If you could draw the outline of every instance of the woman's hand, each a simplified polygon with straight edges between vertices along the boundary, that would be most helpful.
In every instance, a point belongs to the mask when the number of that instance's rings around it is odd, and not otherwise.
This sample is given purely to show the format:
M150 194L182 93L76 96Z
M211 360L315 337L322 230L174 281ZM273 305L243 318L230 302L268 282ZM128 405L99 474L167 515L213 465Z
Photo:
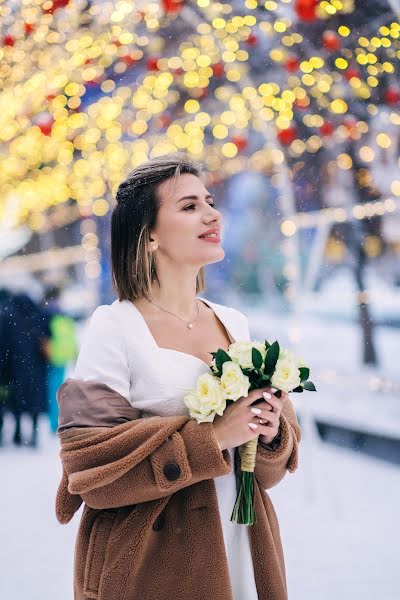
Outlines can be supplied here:
M271 386L252 390L247 396L241 398L227 406L222 416L216 415L213 422L215 433L220 446L222 450L235 447L245 443L250 440L260 436L261 440L268 444L277 434L279 427L279 419L285 394L284 393L280 399L273 395ZM263 392L270 394L270 398L263 400L263 396ZM256 406L250 406L259 399L263 401Z
M288 394L282 391L280 399L273 394L267 401L257 404L257 406L252 408L260 409L255 416L256 421L265 425L270 431L266 434L260 434L259 438L262 443L270 444L277 435L279 431L280 419L284 401L288 398Z

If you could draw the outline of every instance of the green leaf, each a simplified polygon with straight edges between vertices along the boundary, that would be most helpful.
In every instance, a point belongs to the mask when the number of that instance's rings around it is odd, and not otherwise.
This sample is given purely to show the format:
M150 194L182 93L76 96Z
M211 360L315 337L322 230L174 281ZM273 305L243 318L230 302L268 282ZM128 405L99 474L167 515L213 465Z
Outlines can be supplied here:
M315 385L311 381L307 381L303 383L303 388L309 391L316 391Z
M299 368L300 374L300 378L302 382L307 380L309 376L309 368L304 367L300 367L302 368Z
M252 362L254 366L256 369L260 369L263 363L263 358L261 353L258 349L253 347L252 350Z
M219 350L215 353L215 363L217 368L221 371L222 371L222 366L224 363L232 360L225 350L221 349L217 349Z
M266 349L267 351L270 347L270 345L268 341L266 339L264 345Z
M304 391L302 386L301 385L297 387L292 390L293 392L297 392L302 393Z
M279 355L280 349L278 341L275 341L270 347L267 352L265 360L265 373L272 374L274 372Z

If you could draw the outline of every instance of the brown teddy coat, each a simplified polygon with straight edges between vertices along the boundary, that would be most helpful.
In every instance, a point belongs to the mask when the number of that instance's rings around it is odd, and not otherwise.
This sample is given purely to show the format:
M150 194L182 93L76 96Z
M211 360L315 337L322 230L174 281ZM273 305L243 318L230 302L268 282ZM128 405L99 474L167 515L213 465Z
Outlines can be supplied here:
M228 450L221 451L215 436L212 423L199 423L187 416L155 417L143 418L123 397L103 383L69 379L58 389L60 455L64 472L56 496L56 514L60 523L68 523L83 501L84 505L76 541L74 571L74 600L232 600L232 595L216 493L213 478L230 472L233 467ZM298 445L301 433L292 403L288 398L284 402L280 420L280 446L273 451L258 445L255 473L255 504L257 523L248 527L257 589L260 600L287 600L287 593L284 558L276 514L266 490L279 483L287 471L295 472L298 462ZM240 450L235 452L235 471L240 471Z

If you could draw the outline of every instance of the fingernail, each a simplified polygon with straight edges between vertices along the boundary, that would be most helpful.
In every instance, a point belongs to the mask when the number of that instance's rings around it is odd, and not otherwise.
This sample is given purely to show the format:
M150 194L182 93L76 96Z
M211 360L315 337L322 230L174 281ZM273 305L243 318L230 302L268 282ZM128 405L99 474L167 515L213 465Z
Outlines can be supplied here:
M253 429L257 429L257 425L253 423L248 423L249 427L251 427Z
M271 394L267 392L263 392L263 395L265 399L269 399L271 398Z
M254 407L252 409L251 407L251 412L253 412L255 414L260 414L262 412L261 409Z

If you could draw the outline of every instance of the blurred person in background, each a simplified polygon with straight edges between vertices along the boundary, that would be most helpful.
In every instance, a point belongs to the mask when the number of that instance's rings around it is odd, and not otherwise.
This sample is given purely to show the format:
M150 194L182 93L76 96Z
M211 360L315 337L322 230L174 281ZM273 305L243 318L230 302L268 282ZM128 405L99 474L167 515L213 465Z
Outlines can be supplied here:
M7 369L9 381L8 385L7 408L14 416L15 424L13 443L18 446L27 443L32 447L36 447L38 442L38 420L40 413L48 411L47 399L47 345L50 334L47 316L40 306L26 293L11 294L9 301L7 313L2 325L2 337L5 341L7 348ZM26 442L22 439L21 418L24 413L28 414L32 421L32 431L30 441Z
M4 416L7 405L7 399L9 392L10 375L9 356L9 350L6 333L7 322L7 318L9 314L9 310L11 295L9 291L5 288L0 288L0 447L3 443L3 434Z
M47 289L44 298L44 303L48 321L48 328L50 332L50 337L46 342L46 352L48 360L48 383L47 387L48 397L48 409L50 428L51 433L56 434L58 426L58 406L56 396L57 390L64 381L66 368L69 363L75 360L78 354L78 348L75 322L73 318L64 312L60 307L60 300L61 288L55 285Z

